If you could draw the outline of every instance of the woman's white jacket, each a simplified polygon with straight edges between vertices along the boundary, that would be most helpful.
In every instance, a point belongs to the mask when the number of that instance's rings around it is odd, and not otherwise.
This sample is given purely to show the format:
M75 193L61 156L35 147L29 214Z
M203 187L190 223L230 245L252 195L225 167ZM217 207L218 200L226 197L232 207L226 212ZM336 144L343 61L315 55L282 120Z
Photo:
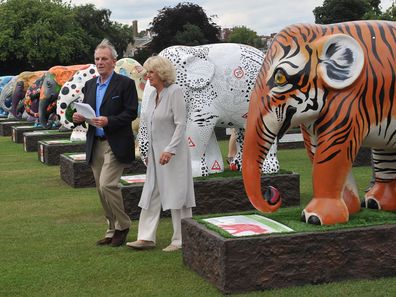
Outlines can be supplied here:
M155 88L149 88L150 92L148 99L146 112L142 112L141 116L146 124L147 128L149 144L148 147L148 161L147 166L146 179L139 204L141 208L148 209L155 184L157 184L159 191L163 210L172 209L180 209L183 207L195 207L195 201L194 188L192 176L191 159L188 144L186 137L186 107L182 90L178 85L172 84L161 91L159 97L159 102L156 107L156 100L157 92ZM174 154L169 163L162 165L159 164L160 154L163 152L169 152Z

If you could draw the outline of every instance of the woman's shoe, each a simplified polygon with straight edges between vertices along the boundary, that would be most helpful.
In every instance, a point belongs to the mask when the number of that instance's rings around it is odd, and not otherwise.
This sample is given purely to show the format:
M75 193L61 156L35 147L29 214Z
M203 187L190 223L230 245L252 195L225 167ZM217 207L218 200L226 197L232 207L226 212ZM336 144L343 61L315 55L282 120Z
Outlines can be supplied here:
M128 242L126 245L131 248L139 250L145 250L155 248L156 244L152 241L138 240L133 242Z
M182 248L181 246L177 246L170 244L170 245L163 249L162 251L169 252L180 250Z

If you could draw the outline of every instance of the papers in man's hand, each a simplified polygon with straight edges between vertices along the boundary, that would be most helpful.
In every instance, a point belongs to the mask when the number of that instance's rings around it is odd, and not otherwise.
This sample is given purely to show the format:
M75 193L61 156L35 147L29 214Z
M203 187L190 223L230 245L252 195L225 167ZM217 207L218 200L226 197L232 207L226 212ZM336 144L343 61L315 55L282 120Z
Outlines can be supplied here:
M78 113L85 117L88 120L95 118L96 116L95 112L90 105L85 103L81 103L75 102L74 105Z

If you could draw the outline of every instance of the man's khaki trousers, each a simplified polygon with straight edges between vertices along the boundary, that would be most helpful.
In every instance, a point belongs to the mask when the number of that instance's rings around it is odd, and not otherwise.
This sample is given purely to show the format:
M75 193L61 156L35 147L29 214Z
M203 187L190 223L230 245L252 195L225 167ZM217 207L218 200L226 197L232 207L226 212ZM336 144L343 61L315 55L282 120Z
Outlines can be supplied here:
M126 165L117 161L107 140L95 140L93 151L91 168L92 168L97 190L98 191L101 203L104 210L104 214L108 222L108 228L104 237L113 237L115 230L123 230L129 228L131 223L129 216L125 213L123 200L121 190L119 186L119 181L124 169Z

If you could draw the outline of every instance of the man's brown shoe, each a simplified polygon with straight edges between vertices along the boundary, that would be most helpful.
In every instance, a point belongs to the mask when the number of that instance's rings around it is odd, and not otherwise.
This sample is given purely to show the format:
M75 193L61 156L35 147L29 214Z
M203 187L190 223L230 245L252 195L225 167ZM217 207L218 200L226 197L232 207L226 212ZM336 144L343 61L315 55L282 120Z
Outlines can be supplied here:
M106 245L110 245L112 242L112 238L108 237L106 237L96 242L96 245L101 246Z
M115 232L111 242L111 246L116 247L123 245L126 241L127 236L129 231L129 228L122 230L115 230Z

